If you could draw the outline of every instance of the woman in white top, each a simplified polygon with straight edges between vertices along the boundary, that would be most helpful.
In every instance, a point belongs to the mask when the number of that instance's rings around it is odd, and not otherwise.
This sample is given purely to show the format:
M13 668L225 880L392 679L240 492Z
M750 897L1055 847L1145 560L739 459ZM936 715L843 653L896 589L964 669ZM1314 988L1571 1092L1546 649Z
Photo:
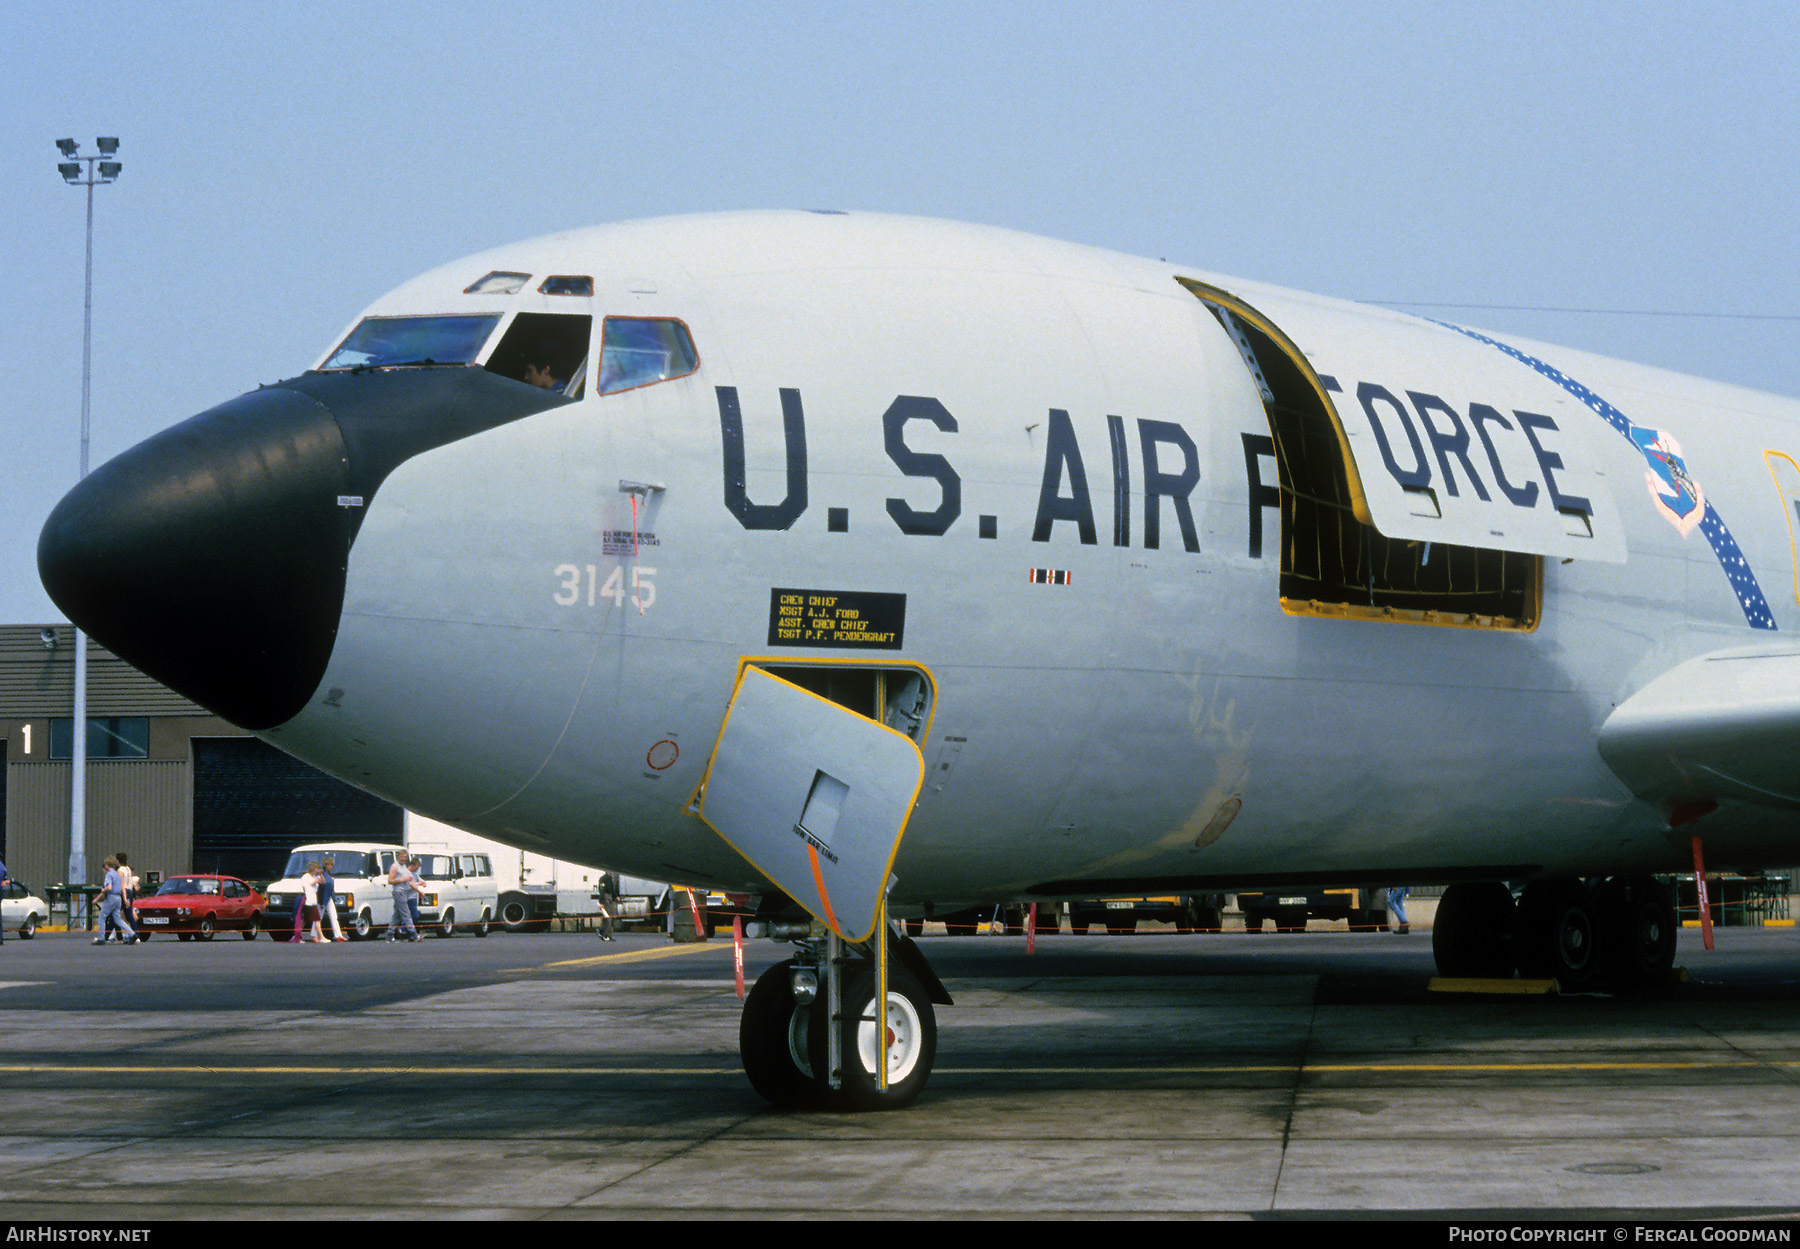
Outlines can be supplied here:
M322 934L321 928L318 892L322 877L318 862L314 861L308 863L306 872L301 881L303 894L303 922L309 926L311 934L310 941L317 943L328 943Z

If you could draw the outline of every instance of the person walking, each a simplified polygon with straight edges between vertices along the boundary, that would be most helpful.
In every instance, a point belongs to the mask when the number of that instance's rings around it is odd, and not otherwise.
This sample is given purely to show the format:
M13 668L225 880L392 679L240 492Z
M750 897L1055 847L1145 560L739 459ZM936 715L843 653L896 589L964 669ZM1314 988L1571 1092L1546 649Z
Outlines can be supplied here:
M336 914L335 897L334 857L328 856L321 862L321 879L318 895L318 904L323 918L328 918L334 941L341 942L347 939L342 930Z
M139 926L135 905L139 884L139 879L129 866L127 852L119 851L114 856L118 862L122 885L122 904L121 913L125 920L135 931Z
M598 906L599 914L597 933L602 941L614 941L613 928L617 903L617 890L616 879L611 872L601 872L594 896Z
M412 917L411 900L416 897L416 877L409 867L405 855L398 855L393 861L387 873L387 881L391 889L392 913L386 940L408 939L417 942L420 938Z
M316 860L308 863L306 873L301 879L303 903L303 918L312 936L304 939L314 943L327 943L321 932L319 900L319 889L323 878L320 864Z
M121 917L124 887L116 858L108 856L104 862L106 868L101 899L102 935L91 943L97 945L107 944L110 939L104 934L109 927L116 925L124 934L122 942L128 944L136 944L136 932Z
M1392 932L1398 935L1407 935L1410 931L1405 906L1411 887L1403 885L1391 887L1387 890L1387 907L1392 917L1394 925Z

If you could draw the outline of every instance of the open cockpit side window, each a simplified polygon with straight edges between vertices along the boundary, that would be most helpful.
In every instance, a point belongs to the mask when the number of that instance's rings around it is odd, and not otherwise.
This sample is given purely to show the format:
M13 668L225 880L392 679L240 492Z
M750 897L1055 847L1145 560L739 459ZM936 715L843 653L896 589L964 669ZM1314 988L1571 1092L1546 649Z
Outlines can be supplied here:
M585 386L592 317L584 314L521 312L516 316L485 365L489 372L579 399Z
M1292 341L1262 315L1229 294L1195 281L1178 279L1205 303L1237 346L1262 395L1270 429L1268 453L1277 462L1280 499L1280 602L1288 614L1523 631L1535 629L1542 603L1543 561L1542 555L1386 536L1372 523L1342 425L1322 380Z

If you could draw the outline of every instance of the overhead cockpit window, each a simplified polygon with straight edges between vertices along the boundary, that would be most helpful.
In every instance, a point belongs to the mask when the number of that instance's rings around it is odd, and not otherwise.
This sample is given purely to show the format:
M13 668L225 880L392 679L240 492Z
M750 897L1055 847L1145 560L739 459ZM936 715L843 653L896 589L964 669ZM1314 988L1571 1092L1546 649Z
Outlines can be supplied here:
M321 368L325 370L466 365L474 361L500 319L499 314L458 316L368 317L358 324Z
M552 275L544 280L538 288L541 293L548 295L575 296L591 297L593 293L593 281L591 276L571 275Z
M494 270L464 289L465 294L491 294L508 295L517 293L529 279L529 274Z
M687 327L675 319L645 319L610 317L604 320L598 393L608 394L691 374L697 369L697 358Z
M487 370L512 379L577 398L584 392L592 317L587 315L567 314L521 313L516 316L486 364Z

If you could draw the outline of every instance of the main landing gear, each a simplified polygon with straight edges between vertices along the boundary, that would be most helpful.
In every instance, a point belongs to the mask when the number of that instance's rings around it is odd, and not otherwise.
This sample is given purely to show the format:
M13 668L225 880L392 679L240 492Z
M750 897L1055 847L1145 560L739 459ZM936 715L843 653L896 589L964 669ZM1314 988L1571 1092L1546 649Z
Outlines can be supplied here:
M935 1005L952 1001L911 940L897 932L889 934L885 1029L878 1008L877 966L870 946L846 947L832 934L804 938L795 956L772 967L759 978L746 999L740 1024L740 1052L747 1076L756 1091L780 1108L800 1109L884 1110L905 1107L922 1092L936 1057Z
M1448 887L1440 904L1433 933L1433 953L1443 976L1491 978L1511 976L1515 969L1523 978L1554 979L1565 992L1642 989L1666 982L1673 967L1678 926L1671 889L1648 876L1618 876L1602 880L1552 879L1531 881L1515 902L1509 888L1498 882L1466 883Z

